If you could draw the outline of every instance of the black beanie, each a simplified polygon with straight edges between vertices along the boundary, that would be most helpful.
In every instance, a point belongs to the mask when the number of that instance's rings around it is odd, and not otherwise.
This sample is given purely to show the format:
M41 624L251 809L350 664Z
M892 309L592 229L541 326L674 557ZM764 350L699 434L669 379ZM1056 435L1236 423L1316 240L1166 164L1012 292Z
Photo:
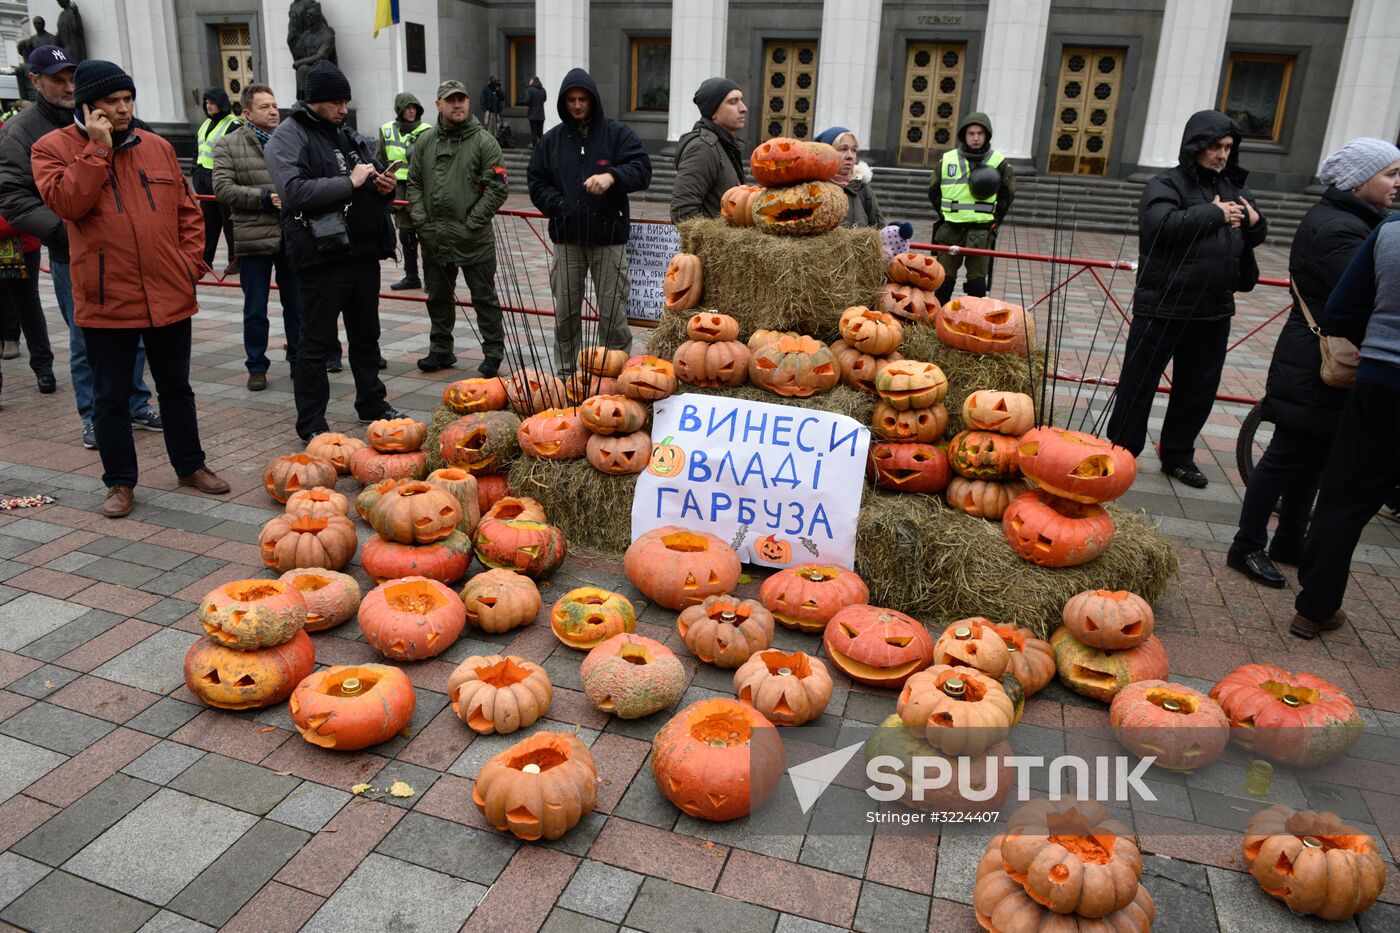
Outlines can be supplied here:
M740 88L738 84L726 78L720 77L712 77L703 81L694 96L693 101L697 106L703 119L712 119L715 113L730 93Z
M126 90L135 95L136 89L132 78L116 64L102 60L90 59L82 62L77 66L74 77L75 86L74 98L77 105L90 104L121 90Z
M334 63L324 59L317 62L312 68L306 78L305 103L315 103L333 101L349 100L352 96L350 83L344 74Z

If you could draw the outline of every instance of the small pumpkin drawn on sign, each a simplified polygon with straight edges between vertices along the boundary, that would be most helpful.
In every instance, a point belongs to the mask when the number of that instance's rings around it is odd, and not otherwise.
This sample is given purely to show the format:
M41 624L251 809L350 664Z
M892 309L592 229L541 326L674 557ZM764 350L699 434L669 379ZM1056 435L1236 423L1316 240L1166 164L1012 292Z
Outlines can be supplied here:
M653 447L647 471L655 475L663 477L672 477L679 476L686 461L686 452L679 447L671 443L673 438L669 435Z
M780 565L784 565L790 562L792 557L792 548L790 542L770 534L757 539L754 546L755 554L762 559Z

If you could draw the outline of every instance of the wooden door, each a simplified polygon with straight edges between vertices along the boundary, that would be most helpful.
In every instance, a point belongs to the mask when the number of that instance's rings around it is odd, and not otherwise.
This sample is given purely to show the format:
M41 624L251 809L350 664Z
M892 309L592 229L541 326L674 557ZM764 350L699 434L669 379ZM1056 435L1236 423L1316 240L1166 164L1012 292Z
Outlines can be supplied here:
M1065 47L1057 85L1047 168L1052 173L1104 176L1108 174L1126 51L1122 48Z
M763 93L760 98L761 118L758 122L761 139L783 136L809 140L814 135L815 89L817 61L817 41L779 40L764 42L764 58Z
M942 43L920 42L909 44L907 56L897 161L899 165L917 167L936 165L944 151L956 145L956 130L959 119L966 54L966 43Z
M219 53L223 88L227 92L237 112L239 98L243 88L254 81L253 63L249 24L224 24L218 27Z

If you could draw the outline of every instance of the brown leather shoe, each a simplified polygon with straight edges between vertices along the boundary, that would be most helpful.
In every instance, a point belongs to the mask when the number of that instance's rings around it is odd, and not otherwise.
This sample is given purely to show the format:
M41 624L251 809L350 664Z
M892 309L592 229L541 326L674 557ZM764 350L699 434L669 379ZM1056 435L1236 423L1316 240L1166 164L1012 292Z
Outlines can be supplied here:
M102 513L109 518L119 518L128 515L132 509L133 495L133 487L125 486L115 486L109 488L101 508Z
M230 485L204 466L192 473L178 478L179 485L193 487L204 493L213 494L224 494L230 491Z

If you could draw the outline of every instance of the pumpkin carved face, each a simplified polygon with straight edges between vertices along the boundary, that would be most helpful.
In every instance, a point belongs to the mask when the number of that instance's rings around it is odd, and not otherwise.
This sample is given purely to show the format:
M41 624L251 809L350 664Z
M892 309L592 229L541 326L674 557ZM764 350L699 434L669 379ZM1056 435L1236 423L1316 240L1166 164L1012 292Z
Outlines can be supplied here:
M296 491L289 496L284 510L285 514L310 514L314 516L348 515L349 501L346 496L327 487L315 487Z
M538 732L493 757L481 768L473 788L473 802L492 826L528 841L559 839L595 808L598 782L596 767L588 747L574 735L554 732Z
M1102 506L1077 503L1051 495L1042 490L1031 490L1016 498L1006 510L1002 519L1003 535L1014 551L1025 560L1043 567L1070 567L1086 563L1097 557L1110 546L1116 534L1116 527L1112 518Z
M184 662L185 684L197 698L208 706L233 710L263 708L285 701L300 681L315 669L314 649L311 639L302 631L297 631L290 640L279 645L255 650L240 650L217 645L206 639L200 639L191 645Z
M892 363L903 358L896 352L892 352L887 356L874 356L860 351L839 339L830 348L838 363L841 382L852 388L872 393L877 392L877 382L879 374Z
M779 623L787 627L813 633L822 631L833 615L847 606L865 604L869 597L869 589L859 575L853 571L834 565L808 563L782 570L767 578L760 588L760 600Z
M514 656L468 656L449 675L446 691L454 712L473 732L483 735L511 733L534 724L548 710L553 694L552 685L544 668L529 660Z
M944 344L953 348L976 353L1008 353L1025 354L1033 337L1033 328L1029 316L1022 307L996 299L962 296L952 300L936 314L934 321L937 335Z
M875 388L885 403L898 410L927 408L939 403L946 397L948 390L948 380L942 369L935 364L912 360L899 360L883 368L876 377Z
M466 415L448 425L440 435L439 452L444 463L475 475L495 473L505 470L520 454L519 435L521 420L509 411L492 411Z
M1114 696L1110 709L1110 724L1118 740L1129 750L1141 757L1153 756L1157 766L1173 770L1192 770L1205 767L1220 757L1229 742L1229 721L1219 706L1207 696L1187 686L1158 680L1131 683Z
M773 725L756 710L730 698L700 700L682 710L657 732L653 742L652 769L658 790L673 804L693 818L717 821L740 819L765 804L778 787L787 758Z
M504 520L519 520L539 522L547 522L546 513L542 504L530 497L503 496L491 505L483 517Z
M624 556L624 574L647 597L661 606L675 610L700 603L709 596L730 593L737 584L741 569L737 554L727 543L714 535L677 526L664 526L643 534L630 545Z
M878 487L909 493L934 493L942 491L948 485L951 474L947 457L942 448L933 445L908 442L877 442L870 445L867 466L867 478Z
M1094 435L1052 427L1042 427L1026 433L1019 441L1018 448L1022 472L1043 489L1063 498L1085 503L1100 503L1116 499L1130 488L1136 477L1136 459L1130 452Z
M1232 726L1232 740L1250 752L1280 763L1306 767L1322 764L1346 752L1360 737L1365 726L1354 704L1341 688L1315 675L1304 672L1291 672L1269 664L1246 664L1232 671L1212 688L1209 696L1220 704Z
M721 198L721 217L732 225L740 227L753 227L752 206L754 198L764 190L761 186L743 184L728 189Z
M1013 703L998 681L971 667L958 667L936 664L930 668L914 673L903 686L897 704L897 711L908 729L947 755L979 755L1005 738L1015 718Z
M360 607L358 621L368 643L380 654L395 660L421 660L441 654L457 640L465 624L465 611L462 602L453 591L441 582L423 577L408 577L383 583L366 595Z
M883 288L877 303L877 310L914 323L925 324L933 323L939 314L940 304L934 292L910 285L888 284Z
M601 472L614 475L626 475L639 473L646 469L652 450L651 436L645 431L638 431L628 434L607 436L599 434L592 435L587 442L586 453L587 460L593 467Z
M857 682L872 686L898 688L915 672L928 666L933 656L933 640L923 625L911 617L895 610L865 605L853 605L841 609L830 620L823 634L824 645L834 664Z
M532 623L539 612L542 602L538 588L530 578L506 569L490 569L471 578L461 592L467 623L488 633L501 634Z
M843 340L861 353L877 356L884 356L897 350L902 340L903 327L895 317L883 311L876 311L864 306L853 306L843 311L838 326Z
M806 181L828 181L840 168L840 154L830 145L783 137L774 137L762 143L752 151L749 164L754 177L761 185L791 185Z
M372 422L367 429L367 438L371 447L380 452L400 453L420 450L428 427L421 422L408 418L397 419L383 419Z
M676 253L671 259L663 280L664 308L671 311L685 311L697 307L701 299L703 287L703 265L699 256L687 253Z
M602 395L616 395L616 379L583 372L577 372L570 375L564 382L566 398L572 405L579 405L591 397Z
M368 520L383 539L404 544L430 544L444 539L456 531L461 519L461 506L451 493L438 485L425 482L398 483L388 490L378 499L369 513Z
M749 364L749 377L756 384L783 397L806 397L830 390L839 380L839 368L834 355L827 345L809 336L801 335L793 337L780 337L754 352Z
M1034 695L1049 684L1056 674L1056 663L1053 649L1049 643L1037 637L1031 629L1013 625L993 625L1006 645L1009 659L1008 672L1020 682L1026 696Z
M1010 654L1005 643L989 621L979 616L952 623L935 642L934 665L962 666L974 668L994 679L999 679L1010 665Z
M1254 815L1246 826L1242 852L1250 872L1265 893L1285 903L1292 911L1334 921L1345 920L1369 909L1380 896L1386 880L1386 868L1374 839L1360 830L1344 823L1336 813L1294 810L1284 804L1277 804Z
M636 622L635 610L630 601L620 594L597 587L587 586L569 591L555 603L551 611L551 627L556 637L565 645L580 650L590 650L613 636L634 631Z
M1050 641L1055 652L1060 680L1068 688L1085 696L1109 703L1117 693L1129 684L1141 681L1166 679L1169 674L1168 662L1164 648L1154 635L1136 647L1120 650L1095 649L1080 643L1062 626L1053 633Z
M928 291L935 291L944 283L945 271L942 266L932 255L908 252L904 252L894 256L887 265L887 274L891 283L899 285L908 285Z
M301 490L319 487L334 488L338 472L329 460L305 454L294 454L275 458L269 463L264 472L264 486L269 495L277 502L285 504L292 494Z
M301 594L307 607L305 631L320 631L339 625L355 615L361 600L361 590L357 580L346 574L317 568L289 571L280 578L280 582L289 585Z
M279 573L306 567L318 567L337 571L347 564L357 548L358 542L353 522L343 516L316 517L302 514L277 516L266 523L259 534L259 548L264 565Z
M636 719L673 706L683 693L687 679L684 666L669 648L657 641L636 634L622 633L608 639L592 649L581 664L580 673L584 692L598 709L625 719Z
M629 357L625 350L608 348L601 346L589 346L579 351L578 364L580 370L586 373L607 378L616 378L621 372Z
M1063 611L1063 622L1076 639L1089 646L1108 649L1134 648L1152 634L1156 620L1151 607L1141 596L1124 591L1089 590L1075 595L1066 604Z
M1030 488L1023 480L1000 481L967 479L961 476L952 476L945 492L945 498L948 505L973 517L1000 521L1011 502Z
M774 628L773 616L758 601L740 600L727 596L710 596L701 603L682 610L677 620L677 630L687 647L701 661L722 668L735 668L743 664L753 653L771 646Z
M522 421L517 433L517 439L524 455L538 459L557 460L575 459L583 456L590 433L581 421L579 413L574 408L550 408L532 415Z
M645 355L630 358L618 378L618 389L624 396L641 401L654 401L668 396L675 392L677 385L675 369L670 361L653 356Z
M541 522L484 518L478 527L475 542L475 552L481 563L488 567L510 569L535 579L547 578L563 561L567 552L566 538L559 528Z
M211 642L222 646L242 650L253 650L285 643L304 627L307 616L306 604L300 592L282 581L250 579L230 582L214 589L204 597L199 610L200 621Z
M753 546L754 555L759 560L766 563L780 566L789 563L792 557L792 548L791 543L774 535L770 534L756 539Z
M755 227L765 233L780 235L812 235L822 233L840 226L849 209L849 201L843 189L826 181L812 181L785 187L770 187L755 196L752 211Z
M493 377L491 378L472 378L460 380L451 383L443 390L443 404L456 414L466 414L483 411L505 409L507 402L504 380Z
M481 516L479 483L475 477L463 470L455 467L444 467L429 474L426 480L430 485L437 486L450 494L458 504L460 513L457 530L469 535L474 532Z
M1022 393L986 390L972 392L964 401L962 407L963 422L970 429L995 432L1000 434L1020 436L1034 427L1035 413L1033 401L1029 395Z
M1002 481L1010 480L1020 475L1018 451L1016 439L988 431L965 430L954 436L948 444L948 457L953 470L961 476L971 479Z
M939 403L926 408L899 410L883 400L877 405L872 417L872 431L880 438L890 441L932 443L942 438L946 430L949 416L946 407Z
M311 457L317 457L329 461L341 476L350 473L350 460L354 453L366 446L365 442L350 436L334 432L324 432L313 438L308 444L305 453Z
M744 384L747 380L751 353L744 344L736 340L721 342L707 342L691 340L683 343L675 350L673 360L676 376L680 381L695 385L711 387L732 387Z
M290 717L307 742L322 748L344 751L357 751L386 741L407 728L416 708L416 695L408 675L398 668L377 664L332 666L310 674L297 685L289 701Z
M642 429L646 420L646 408L636 400L620 395L596 395L586 400L579 408L579 416L584 427L592 433L602 435L631 434Z
M524 417L547 409L561 406L565 400L565 393L562 381L556 376L531 369L523 369L514 371L506 382L506 391L508 400L512 408Z
M777 726L799 726L821 715L831 698L833 684L823 662L800 651L790 653L777 649L765 649L754 654L734 672L734 690L740 702L753 707Z
M687 334L692 340L711 343L738 340L739 324L735 318L712 310L699 312L691 316L687 324Z

